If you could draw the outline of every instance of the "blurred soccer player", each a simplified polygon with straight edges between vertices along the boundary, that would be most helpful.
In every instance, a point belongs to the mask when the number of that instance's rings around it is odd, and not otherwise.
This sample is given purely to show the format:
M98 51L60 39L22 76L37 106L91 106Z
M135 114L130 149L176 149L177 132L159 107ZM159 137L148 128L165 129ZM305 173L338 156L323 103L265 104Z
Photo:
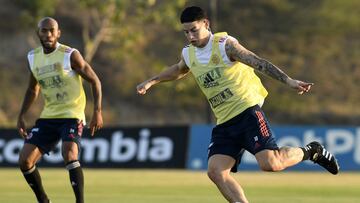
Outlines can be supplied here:
M300 94L308 92L313 84L293 79L267 60L261 58L245 48L233 37L229 36L224 32L215 34L211 33L207 16L203 9L196 7L188 7L182 12L180 20L186 37L191 44L183 48L180 61L159 74L143 82L137 86L137 92L144 95L150 87L158 83L180 79L189 72L193 74L199 86L205 95L217 119L217 125L213 128L208 157L208 176L216 185L225 198L230 202L248 202L241 187L230 174L231 171L236 173L239 162L245 149L254 155L261 169L265 171L281 171L302 161L309 159L319 164L333 174L337 174L339 169L336 158L317 142L312 142L303 148L297 147L278 147L273 136L266 118L261 108L267 93L260 80L254 73L254 69L283 83L294 89Z
M20 168L27 182L34 192L39 203L51 202L48 197L43 188L41 178L38 170L36 164L43 154L48 154L62 139L62 154L66 167L69 172L70 180L73 190L75 194L77 203L84 203L84 197L83 190L84 186L83 173L78 158L80 147L80 140L83 130L83 126L85 122L85 116L84 112L86 103L86 99L82 83L82 78L91 83L94 100L94 109L90 126L91 136L97 130L101 128L103 124L101 109L102 94L100 81L91 67L83 58L79 51L59 43L57 43L61 33L57 22L53 18L45 17L38 24L38 28L37 33L42 46L30 51L27 56L29 64L30 78L28 86L18 119L17 127L20 134L25 140L24 145L20 153L19 160ZM40 117L36 122L35 126L27 134L24 118L25 114L38 96L40 88L45 101L45 105Z

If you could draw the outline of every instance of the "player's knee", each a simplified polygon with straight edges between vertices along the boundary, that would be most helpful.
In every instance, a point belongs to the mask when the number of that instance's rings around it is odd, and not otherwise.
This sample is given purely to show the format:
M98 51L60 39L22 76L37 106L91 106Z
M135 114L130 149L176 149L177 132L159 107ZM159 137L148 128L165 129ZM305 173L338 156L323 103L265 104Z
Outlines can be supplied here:
M21 170L27 170L31 168L36 163L34 163L29 159L23 156L19 156L18 163Z
M63 144L62 149L62 156L65 163L73 161L78 159L78 148L76 144L72 143L65 143L67 144Z
M224 182L226 178L227 173L224 171L214 168L209 168L207 172L207 174L210 179L211 180L215 183L222 182Z
M63 159L65 163L67 163L78 159L78 154L69 152L64 152L63 154L62 152Z

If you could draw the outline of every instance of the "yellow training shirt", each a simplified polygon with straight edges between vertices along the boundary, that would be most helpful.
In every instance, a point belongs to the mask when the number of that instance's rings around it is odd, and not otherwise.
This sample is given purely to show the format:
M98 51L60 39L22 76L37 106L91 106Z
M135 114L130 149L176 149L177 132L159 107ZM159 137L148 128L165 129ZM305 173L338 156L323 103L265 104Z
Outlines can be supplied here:
M81 77L71 68L70 55L75 49L69 47L58 43L56 50L48 54L44 54L42 46L33 50L28 53L28 59L31 71L33 75L40 85L45 104L44 108L39 118L50 118L54 119L59 118L75 118L85 122L85 116L84 112L86 103L86 100Z
M248 108L257 104L261 104L268 93L257 76L254 72L254 69L240 62L236 62L230 66L224 63L219 48L219 41L224 40L228 33L218 33L213 36L212 51L210 61L206 64L200 64L196 58L195 47L191 45L189 47L189 59L190 65L189 67L199 86L207 98L217 119L217 125L225 122L236 116Z

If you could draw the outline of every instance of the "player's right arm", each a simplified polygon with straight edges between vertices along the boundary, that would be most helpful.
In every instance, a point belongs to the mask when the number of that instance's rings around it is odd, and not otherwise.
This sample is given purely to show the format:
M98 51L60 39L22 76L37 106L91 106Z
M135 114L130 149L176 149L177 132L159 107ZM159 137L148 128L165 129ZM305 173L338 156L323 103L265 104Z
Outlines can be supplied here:
M26 91L25 95L20 112L18 117L17 126L19 134L24 138L27 136L26 129L25 121L24 117L26 113L30 108L30 107L36 99L38 96L40 89L39 83L36 80L32 73L30 73L30 77L28 87Z
M244 47L235 39L228 39L226 42L225 49L226 53L232 61L238 61L243 63L277 80L284 83L297 90L299 95L308 92L313 84L313 83L304 82L299 80L293 79L290 77L283 71L279 68L268 61L258 56Z
M183 58L181 58L181 59L178 63L171 66L159 74L155 76L154 76L138 85L137 86L137 93L142 95L146 94L146 91L154 85L158 83L176 80L183 78L189 71L190 70L187 66Z

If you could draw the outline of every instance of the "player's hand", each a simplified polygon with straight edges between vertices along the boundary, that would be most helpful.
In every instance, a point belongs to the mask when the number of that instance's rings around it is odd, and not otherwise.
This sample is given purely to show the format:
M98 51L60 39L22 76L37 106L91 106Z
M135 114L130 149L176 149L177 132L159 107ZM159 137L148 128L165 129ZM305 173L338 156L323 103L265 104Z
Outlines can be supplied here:
M18 119L17 124L18 133L25 139L27 136L25 121L23 117L21 115Z
M94 111L92 119L90 123L90 127L89 125L91 136L94 136L95 132L99 130L103 127L103 120L101 111Z
M305 93L309 91L314 83L309 83L297 80L291 79L290 78L287 82L289 86L297 90L300 95Z
M147 94L146 93L146 91L153 85L148 81L144 81L144 82L138 85L137 86L137 93L141 95Z

